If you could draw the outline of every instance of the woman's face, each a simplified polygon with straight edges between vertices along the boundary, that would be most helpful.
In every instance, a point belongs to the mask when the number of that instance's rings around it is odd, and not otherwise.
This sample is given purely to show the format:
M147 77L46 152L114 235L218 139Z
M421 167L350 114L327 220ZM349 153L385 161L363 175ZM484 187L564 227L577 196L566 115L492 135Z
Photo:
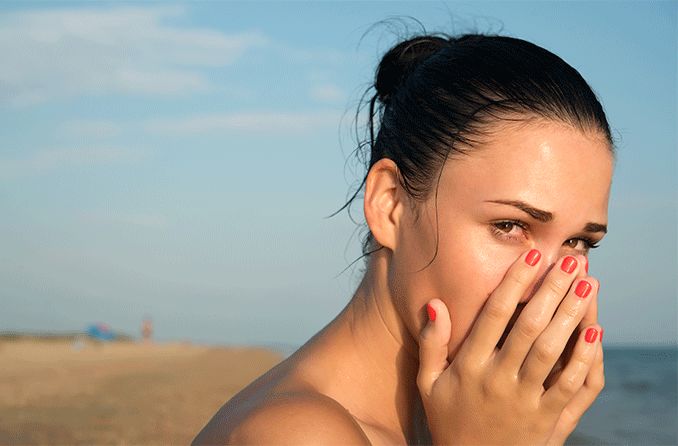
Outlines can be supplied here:
M525 251L536 247L542 254L540 277L563 255L587 254L590 244L596 244L604 235L614 158L605 139L596 134L589 135L559 123L542 121L504 128L488 142L477 147L468 154L446 161L440 180L437 201L439 235L437 256L429 266L421 271L434 256L436 241L435 185L430 199L421 205L418 219L409 211L404 213L402 223L398 229L398 244L394 250L389 273L389 285L395 296L396 305L415 340L425 320L423 307L432 297L440 298L448 307L453 325L449 349L451 358L466 337L489 295L499 284L510 265ZM529 299L529 292L521 300Z

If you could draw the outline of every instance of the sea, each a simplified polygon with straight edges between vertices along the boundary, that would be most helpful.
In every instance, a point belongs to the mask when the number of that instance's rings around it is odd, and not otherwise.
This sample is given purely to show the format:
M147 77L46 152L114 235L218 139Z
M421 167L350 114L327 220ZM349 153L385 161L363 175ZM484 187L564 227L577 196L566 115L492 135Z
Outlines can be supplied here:
M604 350L605 376L605 387L594 403L581 419L575 431L569 438L565 445L639 445L648 446L669 445L678 446L678 350L674 347L633 348L627 347L610 347L606 346Z
M605 387L594 403L583 416L576 428L564 445L618 445L641 446L678 446L678 347L633 347L605 346ZM286 356L295 351L297 347L281 344L269 345Z

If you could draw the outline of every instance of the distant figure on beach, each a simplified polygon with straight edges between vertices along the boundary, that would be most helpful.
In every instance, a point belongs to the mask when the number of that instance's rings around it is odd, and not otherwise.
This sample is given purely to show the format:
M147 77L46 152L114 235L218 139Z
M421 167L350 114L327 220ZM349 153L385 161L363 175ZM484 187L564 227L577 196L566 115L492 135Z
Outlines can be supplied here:
M143 318L141 330L142 340L144 343L148 343L152 341L153 329L153 324L151 318L147 316Z
M385 53L377 68L366 118L366 139L357 148L367 166L363 181L341 212L363 191L363 209L368 231L363 246L365 274L346 307L297 351L227 401L196 437L192 444L348 444L563 445L604 387L602 333L597 316L598 280L589 275L588 254L606 234L615 149L605 112L593 90L575 68L553 53L526 40L502 35L425 33L401 40ZM251 311L268 311L254 305Z

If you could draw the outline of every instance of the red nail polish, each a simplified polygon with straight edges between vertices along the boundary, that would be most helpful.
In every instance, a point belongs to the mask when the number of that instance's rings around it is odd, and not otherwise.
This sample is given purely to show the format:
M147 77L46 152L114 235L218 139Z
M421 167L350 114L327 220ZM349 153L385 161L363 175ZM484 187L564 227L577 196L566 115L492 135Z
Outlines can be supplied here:
M431 305L427 303L426 308L427 306L427 311L429 320L433 322L436 318L436 313L434 309Z
M529 251L525 258L525 262L529 265L531 266L535 266L538 262L540 260L541 254L538 250L534 249L530 250L532 251Z
M575 270L577 266L577 259L571 256L568 256L563 259L563 261L561 265L561 270L567 273L571 273Z
M589 262L588 258L585 258L586 262L585 263L585 270L588 275L589 269Z
M587 343L591 343L595 342L598 333L596 329L594 328L590 328L586 330L585 339Z
M592 286L587 280L583 280L578 283L578 284L575 290L575 294L580 297L584 298L588 296L592 288Z
M601 326L600 336L600 340L602 343L603 338L604 330Z

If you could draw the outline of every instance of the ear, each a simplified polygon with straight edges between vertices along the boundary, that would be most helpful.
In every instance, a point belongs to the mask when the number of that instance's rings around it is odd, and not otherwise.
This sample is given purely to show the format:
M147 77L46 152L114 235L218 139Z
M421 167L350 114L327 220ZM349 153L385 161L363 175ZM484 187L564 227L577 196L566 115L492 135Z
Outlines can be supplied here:
M370 230L375 240L382 246L395 250L397 243L398 228L401 223L402 213L404 208L401 197L401 189L398 181L399 175L398 167L392 159L382 158L373 165L367 175L364 198L364 214Z

